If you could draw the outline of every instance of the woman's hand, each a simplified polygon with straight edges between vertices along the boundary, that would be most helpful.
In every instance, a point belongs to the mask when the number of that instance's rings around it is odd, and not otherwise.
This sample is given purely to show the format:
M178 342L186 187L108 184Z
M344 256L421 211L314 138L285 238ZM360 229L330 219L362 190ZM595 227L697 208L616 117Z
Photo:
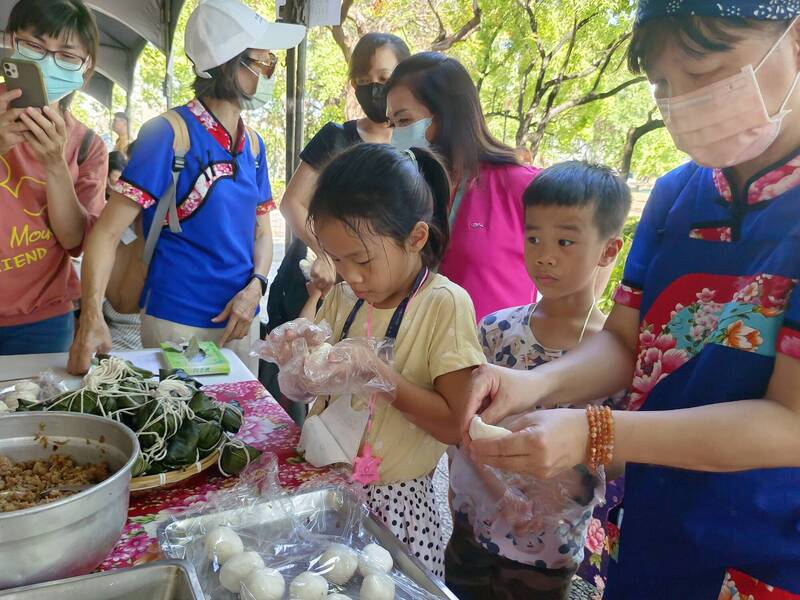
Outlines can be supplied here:
M537 371L520 371L488 364L484 364L472 372L472 379L467 398L465 421L462 425L465 441L469 441L468 431L471 420L476 414L480 414L485 423L496 424L507 416L518 414L534 409L539 401L547 395L546 379L537 375Z
M472 440L467 447L471 457L476 463L489 465L511 473L528 474L540 479L549 479L579 464L584 463L589 433L588 421L584 411L576 409L548 409L536 411L518 418L506 426L515 433L502 438L491 440Z
M211 320L215 323L220 323L227 320L227 325L218 344L220 348L224 347L229 341L243 339L248 335L251 325L262 297L261 292L261 284L259 280L254 279L232 299L221 313Z
M23 134L28 128L18 120L25 109L20 109L10 108L10 103L22 95L22 90L13 90L0 95L0 155L3 155L16 145L25 141Z
M313 288L320 291L323 297L326 295L335 284L337 279L335 267L332 261L328 256L323 254L317 257L311 267L311 284Z
M68 372L74 375L81 375L88 372L92 359L96 353L106 353L112 351L112 339L107 325L102 315L98 315L91 311L84 311L81 315L79 327L69 353Z
M22 134L35 156L44 166L47 171L65 165L64 158L64 151L67 140L67 131L66 124L62 116L55 110L47 106L42 109L30 107L21 113L20 118L27 130Z

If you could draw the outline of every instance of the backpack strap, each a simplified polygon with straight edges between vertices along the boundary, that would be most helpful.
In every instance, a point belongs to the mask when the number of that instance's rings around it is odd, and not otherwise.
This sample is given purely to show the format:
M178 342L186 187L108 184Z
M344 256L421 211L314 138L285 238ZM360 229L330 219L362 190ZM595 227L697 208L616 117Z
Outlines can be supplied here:
M251 153L253 155L256 165L256 169L259 169L260 165L259 164L260 146L258 133L249 126L245 126L250 147Z
M92 143L96 134L92 129L87 129L81 141L80 147L78 152L77 163L79 167L86 161Z
M185 165L185 157L190 148L190 139L187 125L184 119L176 110L172 109L161 115L172 127L174 134L173 146L174 154L172 169L172 181L168 188L158 201L152 223L146 239L141 262L149 266L162 230L162 224L169 214L168 222L170 229L174 234L182 231L178 217L176 201L177 183L181 172Z

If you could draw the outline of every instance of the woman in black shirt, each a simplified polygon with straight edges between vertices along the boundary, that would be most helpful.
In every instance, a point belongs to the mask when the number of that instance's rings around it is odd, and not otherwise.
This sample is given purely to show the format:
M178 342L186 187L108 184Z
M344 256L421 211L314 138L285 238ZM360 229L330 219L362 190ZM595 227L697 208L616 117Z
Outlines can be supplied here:
M385 84L398 64L411 55L409 49L400 37L383 33L369 33L361 38L352 52L349 68L349 78L365 117L340 124L331 122L322 127L300 154L301 163L289 182L279 208L297 237L289 248L270 289L268 301L269 331L290 320L297 318L309 299L305 277L299 263L309 259L310 273L316 293L326 292L336 282L335 270L331 261L324 256L313 237L306 227L309 203L321 169L336 154L359 142L390 143L391 133L386 115L386 101ZM272 364L262 362L262 381L280 402L281 396L275 378L277 371Z
M336 154L356 143L363 141L374 143L390 143L391 132L386 114L386 100L385 85L397 65L411 54L408 47L398 36L382 33L369 33L361 38L352 52L349 70L350 82L356 93L356 97L366 116L340 124L329 122L317 133L300 154L301 163L289 182L280 206L280 210L293 230L296 237L306 244L318 257L311 266L311 276L315 286L325 292L335 283L335 271L330 260L324 257L306 226L309 202L321 167ZM297 248L292 248L293 252L287 252L287 257L297 261ZM298 315L306 299L297 308Z

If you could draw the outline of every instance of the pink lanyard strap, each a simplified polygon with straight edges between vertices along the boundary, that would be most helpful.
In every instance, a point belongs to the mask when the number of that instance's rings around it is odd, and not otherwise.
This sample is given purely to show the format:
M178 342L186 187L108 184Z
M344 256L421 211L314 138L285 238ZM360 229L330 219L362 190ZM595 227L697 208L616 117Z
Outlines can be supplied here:
M365 430L365 441L359 454L354 461L351 480L367 485L380 481L379 470L382 458L373 455L371 445L366 440L372 431L377 395L373 393L369 396L368 408L369 414ZM429 273L428 269L425 269L424 275L419 279L414 291L408 299L408 305L414 299L427 280ZM373 337L373 306L368 304L368 310L366 328L367 337Z

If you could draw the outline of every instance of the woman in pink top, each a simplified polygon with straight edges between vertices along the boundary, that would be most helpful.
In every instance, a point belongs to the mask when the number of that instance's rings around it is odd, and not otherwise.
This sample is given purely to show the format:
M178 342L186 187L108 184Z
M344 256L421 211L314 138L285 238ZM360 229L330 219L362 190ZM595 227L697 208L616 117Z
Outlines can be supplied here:
M67 111L73 93L88 81L95 61L99 36L93 16L81 0L20 0L11 11L8 28L14 58L35 62L42 72L49 103L47 107L23 110L9 106L20 95L19 91L7 92L0 86L0 300L0 355L57 352L69 350L74 330L74 302L79 296L79 283L70 259L80 254L86 233L103 208L107 166L107 152L102 141Z
M527 274L524 261L524 213L522 201L523 192L537 173L536 169L520 165L514 151L493 137L486 124L477 90L466 69L456 60L435 52L423 52L415 55L399 64L388 83L388 114L393 128L392 144L402 149L413 147L432 147L445 158L455 191L450 210L451 241L440 269L441 273L467 290L473 301L478 319L499 309L528 304L535 298L536 291Z

